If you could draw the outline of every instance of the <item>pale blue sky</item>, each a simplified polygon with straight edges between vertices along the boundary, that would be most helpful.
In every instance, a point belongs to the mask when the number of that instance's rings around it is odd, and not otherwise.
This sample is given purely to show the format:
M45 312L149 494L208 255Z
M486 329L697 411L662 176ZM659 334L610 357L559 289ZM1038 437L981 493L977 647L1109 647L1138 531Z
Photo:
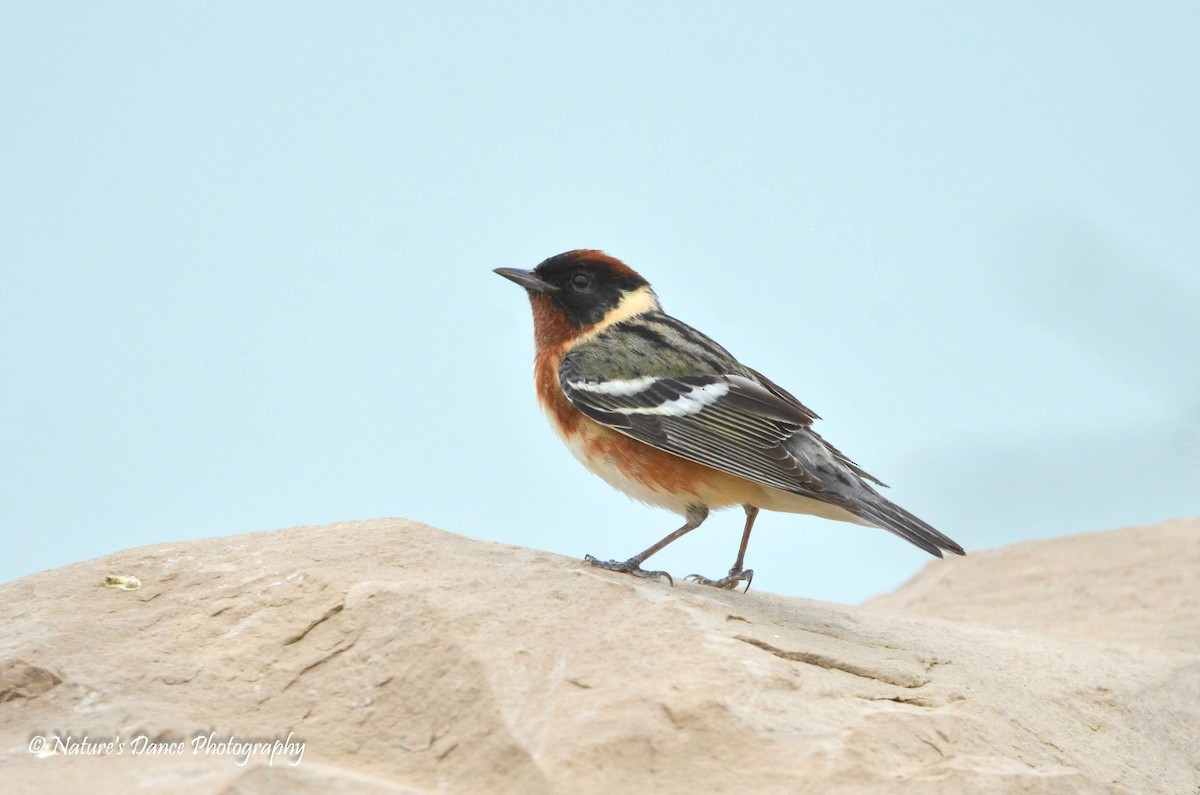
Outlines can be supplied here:
M668 311L701 328L822 414L821 433L894 488L889 495L971 549L1200 513L1200 5L1184 3L860 4L32 3L5 3L0 31L0 335L1 580L138 545L377 516L405 516L464 534L583 556L628 557L679 525L676 516L627 501L570 459L535 407L531 382L531 323L522 291L491 273L495 266L529 267L560 250L596 246L624 259L652 281ZM749 550L756 588L850 602L896 587L928 557L885 532L793 515L763 514ZM726 511L651 561L675 573L723 574L735 556L742 515Z

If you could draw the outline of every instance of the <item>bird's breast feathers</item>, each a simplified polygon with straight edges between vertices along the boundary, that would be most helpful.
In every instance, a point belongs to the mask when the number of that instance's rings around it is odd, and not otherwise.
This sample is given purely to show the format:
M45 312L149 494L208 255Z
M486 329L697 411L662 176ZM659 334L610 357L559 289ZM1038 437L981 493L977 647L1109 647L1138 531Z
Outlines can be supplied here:
M539 355L535 368L535 378L539 399L551 424L573 455L591 471L631 498L683 514L693 505L706 505L713 508L746 503L761 498L761 487L745 480L662 451L589 419L568 401L561 386L558 372L559 356L554 354ZM705 398L697 395L684 401L675 411L686 411L688 402L702 402ZM632 389L637 385L609 382L613 390Z

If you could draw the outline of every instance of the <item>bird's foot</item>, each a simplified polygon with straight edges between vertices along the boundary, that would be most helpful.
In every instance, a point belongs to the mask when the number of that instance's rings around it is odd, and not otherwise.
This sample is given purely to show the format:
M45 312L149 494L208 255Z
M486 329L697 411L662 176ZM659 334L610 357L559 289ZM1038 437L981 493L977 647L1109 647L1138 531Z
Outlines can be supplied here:
M729 571L727 576L718 580L713 580L695 573L684 578L688 581L704 585L730 590L736 589L743 581L746 585L745 591L748 591L754 574L753 570L741 570L735 567Z
M664 576L673 587L673 579L670 574L664 571L644 570L640 567L640 561L633 559L622 562L612 561L602 561L590 555L585 555L584 561L595 567L611 571L624 573L639 577L656 581Z

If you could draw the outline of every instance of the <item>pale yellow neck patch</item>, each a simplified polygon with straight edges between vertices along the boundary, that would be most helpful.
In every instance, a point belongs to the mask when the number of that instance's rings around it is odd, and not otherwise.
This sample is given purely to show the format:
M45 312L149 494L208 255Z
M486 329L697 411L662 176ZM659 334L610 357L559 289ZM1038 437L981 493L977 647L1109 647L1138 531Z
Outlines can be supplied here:
M649 286L643 286L624 295L615 309L609 312L605 318L585 331L580 339L589 338L614 325L650 311L657 311L661 309L657 296Z

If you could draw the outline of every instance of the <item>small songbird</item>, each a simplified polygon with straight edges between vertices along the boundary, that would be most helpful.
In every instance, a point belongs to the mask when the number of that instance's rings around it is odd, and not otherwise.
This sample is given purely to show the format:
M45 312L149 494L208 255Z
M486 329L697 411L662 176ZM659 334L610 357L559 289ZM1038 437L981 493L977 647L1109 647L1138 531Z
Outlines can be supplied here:
M736 561L725 577L715 580L693 574L687 579L722 588L748 587L754 571L742 568L750 534L759 509L808 514L886 529L939 558L943 550L963 555L962 546L879 494L871 484L885 487L811 429L818 416L787 391L739 361L709 337L664 312L647 280L622 262L598 250L575 250L546 259L531 271L500 267L494 272L524 287L531 301L536 349L534 371L538 400L568 448L590 470L632 498L680 513L686 524L624 562L584 557L593 566L652 579L670 574L640 568L645 559L702 524L710 510L741 504L747 514Z

